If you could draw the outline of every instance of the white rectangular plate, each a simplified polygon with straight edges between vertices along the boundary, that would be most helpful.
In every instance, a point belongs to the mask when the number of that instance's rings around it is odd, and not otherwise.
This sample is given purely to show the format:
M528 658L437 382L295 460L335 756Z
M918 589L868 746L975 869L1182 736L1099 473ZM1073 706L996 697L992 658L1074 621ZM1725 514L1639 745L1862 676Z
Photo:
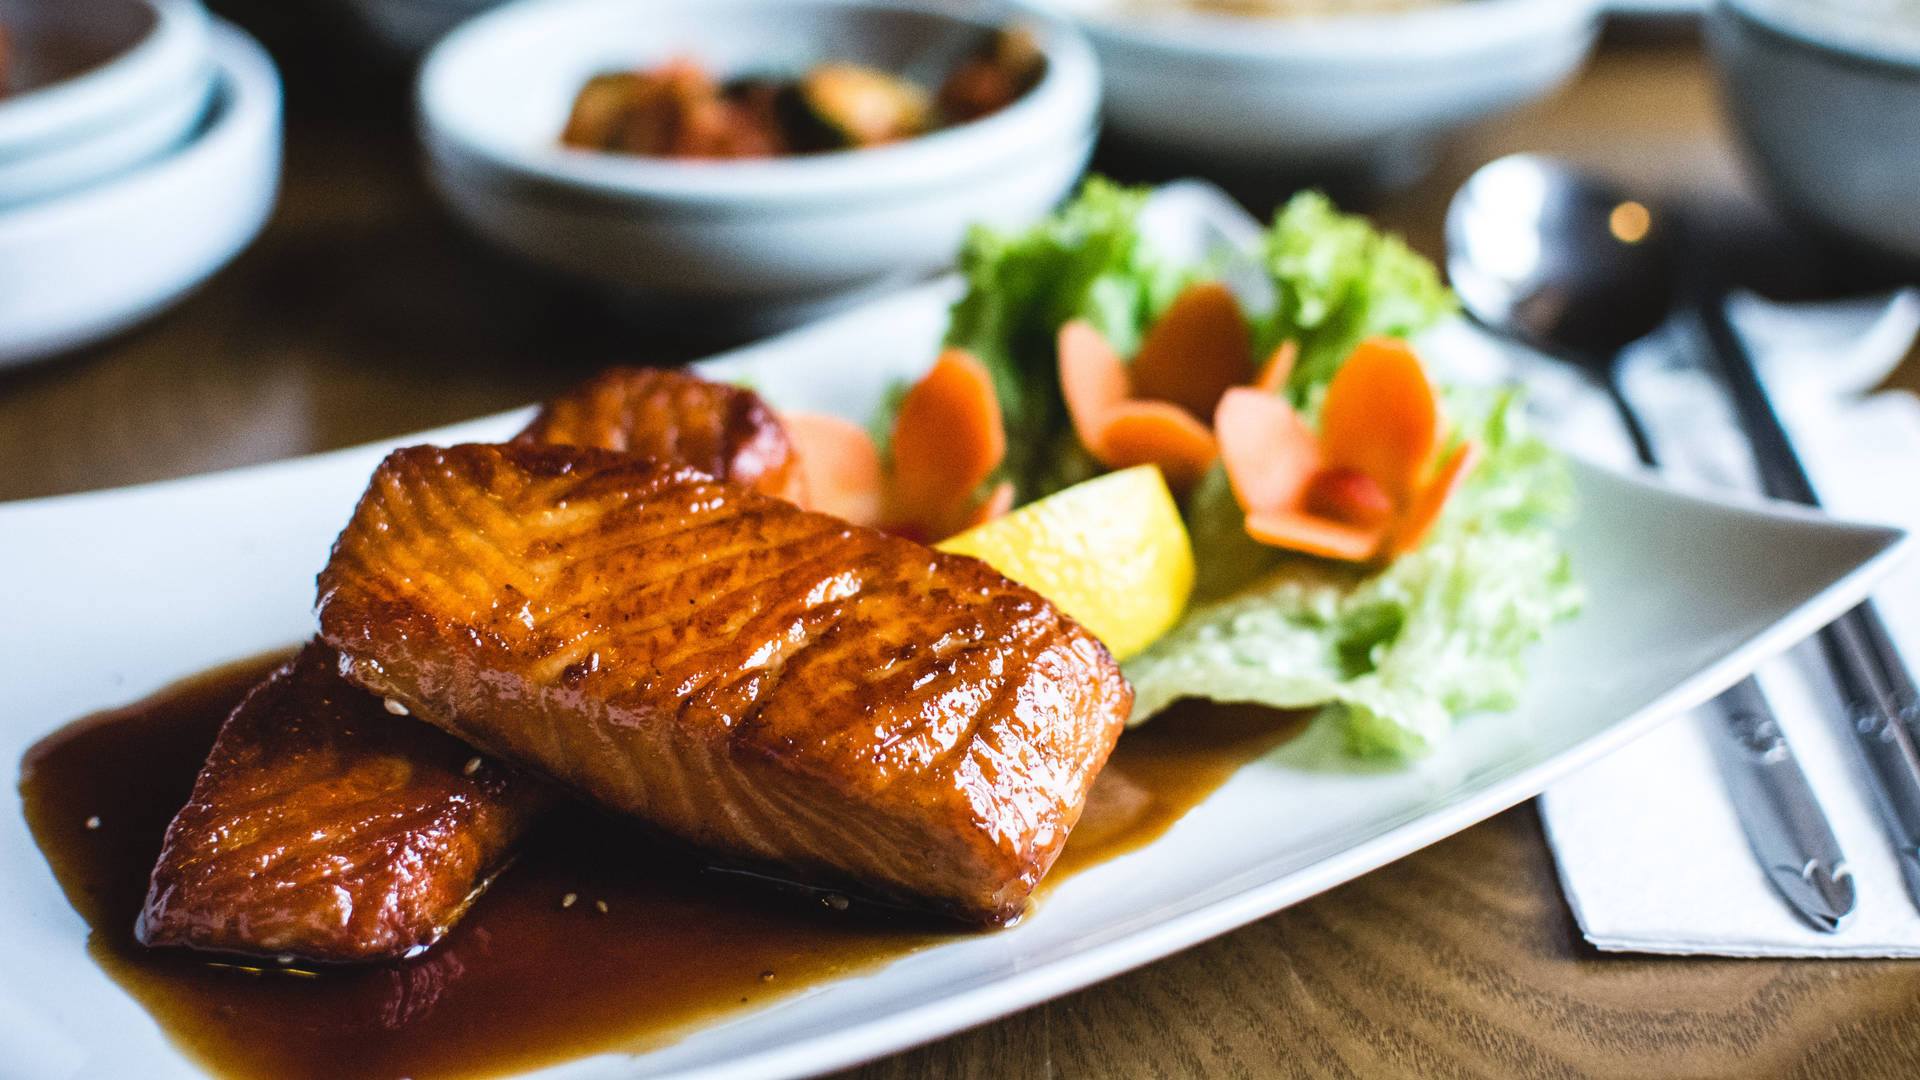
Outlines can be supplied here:
M1073 876L1023 925L925 950L868 975L830 983L641 1056L597 1055L541 1073L553 1077L779 1077L811 1074L895 1051L1073 990L1249 922L1397 858L1540 792L1549 782L1631 739L1671 712L1699 702L1860 599L1904 541L1898 530L1839 523L1805 510L1708 502L1577 464L1581 517L1569 540L1591 603L1534 653L1530 691L1517 713L1469 718L1435 758L1404 769L1360 768L1341 756L1338 735L1324 724L1245 769L1153 844ZM313 578L373 467L390 445L502 439L526 421L522 411L371 447L145 487L0 506L0 688L0 756L11 770L31 743L75 717L137 698L208 667L300 641L312 633ZM85 925L66 902L16 810L0 817L0 1072L17 1077L185 1077L198 1075L146 1013L87 958ZM890 380L930 363L954 286L948 282L917 289L707 364L707 375L746 380L780 406L827 410L863 420Z

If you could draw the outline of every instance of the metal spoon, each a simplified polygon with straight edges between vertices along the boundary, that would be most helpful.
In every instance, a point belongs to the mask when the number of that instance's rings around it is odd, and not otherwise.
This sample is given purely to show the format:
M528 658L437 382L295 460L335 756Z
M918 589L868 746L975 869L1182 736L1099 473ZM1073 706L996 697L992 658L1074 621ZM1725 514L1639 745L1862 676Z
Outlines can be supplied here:
M1454 197L1446 221L1449 275L1468 313L1489 328L1591 371L1607 389L1643 463L1658 467L1651 442L1621 386L1619 351L1663 323L1674 305L1674 263L1663 225L1648 208L1600 182L1543 157L1516 155L1494 161L1476 172ZM1711 741L1750 846L1770 881L1788 903L1818 930L1832 933L1855 908L1855 888L1843 854L1758 685L1750 676L1715 700L1726 721Z

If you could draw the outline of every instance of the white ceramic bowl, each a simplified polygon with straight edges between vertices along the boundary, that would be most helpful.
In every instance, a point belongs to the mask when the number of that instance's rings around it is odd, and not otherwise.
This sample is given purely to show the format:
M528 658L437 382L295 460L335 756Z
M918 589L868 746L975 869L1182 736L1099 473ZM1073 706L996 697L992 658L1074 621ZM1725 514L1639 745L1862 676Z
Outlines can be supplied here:
M1830 236L1920 267L1920 20L1892 25L1860 11L1869 4L1820 4L1782 0L1723 0L1709 13L1708 38L1719 70L1723 99L1752 163L1786 210Z
M0 0L0 23L9 33L11 95L0 99L0 206L13 205L108 177L177 146L203 117L212 88L205 12L195 0Z
M1155 152L1197 158L1198 163L1299 174L1357 169L1386 184L1409 182L1423 172L1439 135L1541 96L1569 78L1583 62L1598 30L1598 0L1474 0L1394 14L1285 19L1174 11L1144 13L1124 0L1022 0L1031 7L1075 19L1093 41L1105 74L1105 115L1108 128L1125 142Z
M153 163L78 191L0 212L0 367L26 362L97 340L132 324L173 303L234 256L262 227L276 195L280 158L280 85L271 61L257 43L231 27L216 24L210 35L217 87L211 115L186 145Z
M885 4L848 0L521 0L462 25L428 55L418 87L422 129L435 185L458 216L482 235L529 258L631 293L739 305L799 307L950 263L971 221L1014 227L1036 219L1065 195L1084 167L1094 136L1099 81L1091 50L1074 30L1051 20L1034 27L1050 65L1041 83L1013 106L979 121L885 147L764 161L706 162L669 161L569 150L556 141L576 92L591 74L690 55L720 72L799 69L820 59L843 58L900 70L949 55L1011 16L1007 10L957 15L935 0Z

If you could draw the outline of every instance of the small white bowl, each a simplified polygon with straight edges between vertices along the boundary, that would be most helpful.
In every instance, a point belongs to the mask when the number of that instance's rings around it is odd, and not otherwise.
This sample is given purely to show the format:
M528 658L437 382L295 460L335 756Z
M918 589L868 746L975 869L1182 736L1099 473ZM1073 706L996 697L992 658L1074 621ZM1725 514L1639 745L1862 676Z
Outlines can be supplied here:
M237 254L260 231L274 203L279 172L281 96L278 76L263 49L239 30L219 23L210 32L217 87L209 119L187 144L153 163L78 191L0 212L0 367L28 362L104 338L172 304Z
M886 280L936 269L950 263L970 222L1020 226L1040 217L1070 189L1091 152L1098 98L1098 75L1091 51L1077 32L1054 20L1033 22L1049 67L1040 84L1012 106L978 121L884 147L771 160L706 162L661 160L567 149L557 142L573 98L589 75L689 55L720 72L796 70L832 57L911 71L917 61L953 57L984 28L1001 25L1015 13L957 15L936 0L884 4L849 0L521 0L464 24L428 54L418 86L421 123L434 183L457 215L482 235L539 262L634 293L712 302L803 307Z
M7 27L13 63L10 78L26 87L0 100L0 163L18 161L142 116L186 87L204 82L207 66L208 33L206 12L193 0L0 0L0 24Z
M1718 69L1723 99L1747 153L1771 192L1788 212L1834 238L1905 264L1907 271L1920 266L1920 20L1896 26L1872 16L1869 5L1818 4L1785 0L1722 0L1710 11L1706 35Z
M206 117L216 90L216 74L210 60L197 76L166 93L154 97L143 110L121 116L117 123L87 132L19 158L0 161L0 210L63 194L122 173L171 151L188 140Z
M1035 9L1075 19L1092 40L1106 75L1106 123L1122 141L1153 152L1194 157L1205 163L1294 174L1358 170L1387 185L1411 182L1426 170L1435 141L1447 132L1531 100L1562 84L1581 66L1599 29L1598 0L1472 0L1392 14L1279 18L1173 11L1144 11L1125 0L1021 0Z

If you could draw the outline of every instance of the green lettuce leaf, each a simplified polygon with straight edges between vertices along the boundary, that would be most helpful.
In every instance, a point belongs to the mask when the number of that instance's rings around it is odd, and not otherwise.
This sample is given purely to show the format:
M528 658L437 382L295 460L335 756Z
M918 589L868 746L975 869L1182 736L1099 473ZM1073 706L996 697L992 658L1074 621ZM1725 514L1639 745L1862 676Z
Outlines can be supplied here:
M1463 713L1513 708L1524 683L1523 653L1551 624L1576 612L1582 598L1558 536L1571 512L1571 485L1563 463L1546 445L1518 430L1516 398L1510 391L1488 402L1454 402L1462 431L1481 442L1486 455L1451 501L1425 546L1372 573L1328 561L1276 552L1264 561L1232 537L1241 524L1232 496L1203 501L1204 486L1189 508L1197 563L1214 567L1213 599L1203 598L1171 632L1124 666L1136 692L1133 721L1143 721L1183 696L1254 702L1285 708L1324 706L1344 724L1349 749L1364 755L1417 756L1428 751Z
M1411 337L1454 311L1458 304L1429 261L1412 251L1396 236L1380 233L1362 216L1342 214L1325 195L1310 191L1295 196L1278 213L1260 251L1260 260L1274 287L1276 301L1271 311L1255 319L1256 355L1266 356L1284 340L1297 340L1301 351L1287 390L1297 406L1310 406L1356 345L1371 336Z
M1151 318L1170 303L1185 280L1179 270L1154 264L1143 250L1135 221L1151 190L1125 187L1094 176L1064 208L1024 232L1010 234L976 227L964 243L959 265L969 287L953 308L946 343L970 350L992 374L1008 431L1008 456L1001 477L1015 481L1018 502L1027 502L1098 471L1074 438L1058 386L1055 342L1059 326L1078 317L1090 320L1124 356L1132 354Z

